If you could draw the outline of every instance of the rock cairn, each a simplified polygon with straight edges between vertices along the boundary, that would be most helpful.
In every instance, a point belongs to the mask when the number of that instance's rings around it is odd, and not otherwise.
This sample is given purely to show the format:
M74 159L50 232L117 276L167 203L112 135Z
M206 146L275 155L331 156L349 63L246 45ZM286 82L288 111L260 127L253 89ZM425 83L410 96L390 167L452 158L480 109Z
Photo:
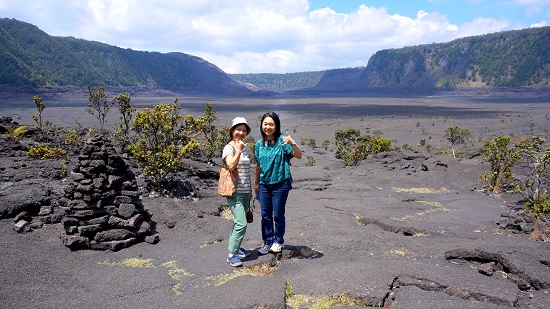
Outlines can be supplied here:
M62 236L63 244L73 250L88 249L117 251L142 241L153 243L158 242L159 237L155 230L150 214L144 208L139 195L137 182L135 176L123 159L121 155L117 154L113 146L100 136L88 140L82 150L81 154L77 156L78 160L70 174L71 183L67 184L64 189L64 196L56 201L56 206L63 209L64 216L61 221L67 234Z

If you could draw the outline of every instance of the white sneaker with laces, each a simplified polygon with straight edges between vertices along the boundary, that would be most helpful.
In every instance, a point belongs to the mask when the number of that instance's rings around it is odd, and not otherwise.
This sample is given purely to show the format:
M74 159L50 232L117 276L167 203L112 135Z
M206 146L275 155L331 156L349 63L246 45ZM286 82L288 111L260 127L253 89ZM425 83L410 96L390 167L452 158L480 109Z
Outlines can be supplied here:
M281 252L284 247L284 245L283 244L275 243L277 242L273 243L269 250L270 252L279 253Z

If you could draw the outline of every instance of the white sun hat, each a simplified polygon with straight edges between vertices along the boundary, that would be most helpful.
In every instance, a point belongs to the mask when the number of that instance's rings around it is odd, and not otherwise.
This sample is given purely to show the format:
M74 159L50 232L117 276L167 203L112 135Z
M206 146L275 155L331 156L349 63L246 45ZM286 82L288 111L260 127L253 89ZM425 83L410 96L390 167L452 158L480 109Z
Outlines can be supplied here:
M247 122L247 120L243 117L237 117L232 120L232 124L230 130L232 130L238 125L243 124L246 126L248 134L251 132L251 129Z

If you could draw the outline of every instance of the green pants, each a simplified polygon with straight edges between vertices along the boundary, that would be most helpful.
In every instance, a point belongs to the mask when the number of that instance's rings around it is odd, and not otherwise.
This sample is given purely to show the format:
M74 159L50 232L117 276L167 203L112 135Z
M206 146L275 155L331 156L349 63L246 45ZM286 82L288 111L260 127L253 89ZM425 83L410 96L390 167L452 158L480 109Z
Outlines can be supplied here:
M230 234L228 248L229 252L236 254L239 250L247 229L246 213L248 210L250 203L250 193L236 193L234 198L227 198L228 204L232 214L233 220L233 224L232 229Z

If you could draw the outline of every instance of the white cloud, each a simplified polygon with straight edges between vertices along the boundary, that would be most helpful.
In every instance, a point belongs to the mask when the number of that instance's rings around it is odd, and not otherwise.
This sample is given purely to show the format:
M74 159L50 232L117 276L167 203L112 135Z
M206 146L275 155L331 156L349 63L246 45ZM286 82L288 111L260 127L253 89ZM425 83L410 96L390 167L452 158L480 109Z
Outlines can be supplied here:
M535 15L540 14L543 10L545 6L550 5L550 0L515 0L516 3L526 8L527 14L531 15Z
M477 18L472 21L465 23L460 27L457 37L464 37L490 33L498 32L509 28L510 22L503 19L497 20L490 18Z
M385 7L370 7L362 4L353 12L344 15L328 8L311 11L307 0L266 0L262 1L236 0L46 0L39 1L27 0L0 0L0 14L18 11L18 17L34 24L51 35L71 36L139 50L166 52L178 51L201 57L229 73L286 72L310 71L346 67L365 66L374 52L384 49L438 42L446 42L459 37L506 30L512 25L506 20L487 18L479 18L460 25L451 24L445 14L420 10L414 18L398 14L390 15ZM549 0L514 0L523 5L545 5ZM6 4L9 9L1 9Z
M531 24L530 27L531 28L544 27L548 25L546 21L541 21L543 22L535 23Z
M515 0L518 4L525 5L534 5L541 6L548 5L550 4L550 0Z

